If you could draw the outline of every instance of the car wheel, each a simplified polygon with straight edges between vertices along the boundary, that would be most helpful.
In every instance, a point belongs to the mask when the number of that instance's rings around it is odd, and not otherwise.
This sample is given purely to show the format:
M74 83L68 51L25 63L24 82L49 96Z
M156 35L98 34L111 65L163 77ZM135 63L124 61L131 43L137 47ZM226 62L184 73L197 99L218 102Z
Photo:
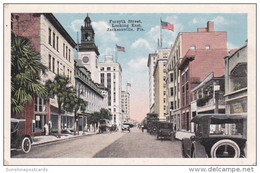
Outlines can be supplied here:
M29 152L31 149L31 141L28 137L24 137L22 141L22 143L21 147L23 152L25 153L29 153Z
M239 158L240 156L240 149L238 145L233 141L228 139L224 139L217 142L212 146L211 151L211 157L214 158Z

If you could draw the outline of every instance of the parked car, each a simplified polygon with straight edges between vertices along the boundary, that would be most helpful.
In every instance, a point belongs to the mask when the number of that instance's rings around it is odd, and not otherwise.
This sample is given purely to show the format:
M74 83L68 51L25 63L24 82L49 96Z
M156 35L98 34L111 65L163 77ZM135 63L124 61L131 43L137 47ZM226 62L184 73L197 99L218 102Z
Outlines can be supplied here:
M165 138L163 139L169 139L173 141L175 138L175 133L176 133L173 129L173 123L168 122L164 121L159 122L161 121L157 122L157 139Z
M122 124L121 127L122 132L125 131L129 131L130 134L130 126L128 125Z
M149 121L147 125L147 132L151 134L152 135L156 135L157 133L157 123L160 121L156 120L152 120L154 121Z
M182 152L184 157L205 158L209 157L212 158L236 158L245 157L244 149L246 145L246 116L238 115L213 114L209 115L198 115L193 118L191 122L193 122L195 126L195 135L190 137L191 138L186 138L182 139Z
M30 135L25 132L25 119L17 119L11 118L11 150L21 150L25 153L29 153L31 149L31 145L33 142L33 141Z

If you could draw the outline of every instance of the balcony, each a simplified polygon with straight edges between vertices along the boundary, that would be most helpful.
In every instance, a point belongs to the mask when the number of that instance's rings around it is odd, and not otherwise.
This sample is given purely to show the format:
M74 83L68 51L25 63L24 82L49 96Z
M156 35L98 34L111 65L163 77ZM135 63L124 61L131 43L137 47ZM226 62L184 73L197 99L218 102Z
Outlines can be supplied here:
M211 96L211 98L207 96L206 97L199 99L195 102L197 102L197 112L201 112L213 110L215 109L215 100L214 96L213 99ZM225 101L224 97L220 97L218 103L219 101L219 106L218 104L219 109L225 109ZM209 98L206 98L207 97Z

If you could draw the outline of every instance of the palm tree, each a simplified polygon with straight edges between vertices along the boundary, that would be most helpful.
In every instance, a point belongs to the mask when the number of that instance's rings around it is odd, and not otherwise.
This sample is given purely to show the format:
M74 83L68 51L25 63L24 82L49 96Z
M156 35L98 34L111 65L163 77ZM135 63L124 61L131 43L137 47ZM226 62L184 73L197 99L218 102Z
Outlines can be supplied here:
M53 81L51 80L46 81L46 84L45 84L48 91L49 97L50 98L55 98L57 99L58 107L58 136L60 139L61 133L61 116L62 110L70 109L68 108L70 107L65 107L66 103L68 103L70 98L68 96L72 89L71 84L69 78L63 76L57 75L56 75Z
M44 97L47 95L47 91L44 86L40 81L40 77L39 75L41 72L45 74L46 67L41 63L40 58L33 50L31 47L28 39L12 34L11 37L11 113L13 114L22 113L24 109L25 104L33 101L34 96Z

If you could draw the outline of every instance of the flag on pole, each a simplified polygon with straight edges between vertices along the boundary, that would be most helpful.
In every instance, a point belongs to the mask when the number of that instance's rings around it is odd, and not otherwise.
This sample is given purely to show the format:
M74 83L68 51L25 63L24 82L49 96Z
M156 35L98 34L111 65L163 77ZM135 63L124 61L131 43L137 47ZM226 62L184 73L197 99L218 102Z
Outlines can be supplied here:
M165 29L169 30L174 31L174 25L168 22L162 21L161 20L161 25L162 29Z
M131 87L131 83L127 83L127 86Z
M120 46L116 45L117 51L120 51L125 52L125 47Z

